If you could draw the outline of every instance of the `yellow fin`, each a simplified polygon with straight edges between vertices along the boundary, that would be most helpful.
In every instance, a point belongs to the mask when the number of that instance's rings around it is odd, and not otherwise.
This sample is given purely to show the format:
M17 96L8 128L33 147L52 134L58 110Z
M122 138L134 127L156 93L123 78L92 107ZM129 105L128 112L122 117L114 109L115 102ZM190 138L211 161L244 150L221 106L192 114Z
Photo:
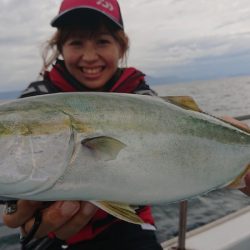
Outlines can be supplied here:
M245 183L244 179L246 175L246 174L250 172L250 164L248 165L247 165L244 171L237 177L228 185L227 186L228 188L235 189L243 188L245 187Z
M120 141L114 138L105 136L99 136L91 138L87 138L81 141L81 144L86 147L93 152L94 156L98 159L104 160L106 161L115 159L119 153L126 145Z
M133 208L129 205L120 203L103 201L91 201L91 203L92 203L101 209L112 215L117 218L134 224L145 224L145 222L138 216Z
M181 107L187 109L195 111L202 112L198 105L192 97L188 96L166 96L161 98L171 103Z

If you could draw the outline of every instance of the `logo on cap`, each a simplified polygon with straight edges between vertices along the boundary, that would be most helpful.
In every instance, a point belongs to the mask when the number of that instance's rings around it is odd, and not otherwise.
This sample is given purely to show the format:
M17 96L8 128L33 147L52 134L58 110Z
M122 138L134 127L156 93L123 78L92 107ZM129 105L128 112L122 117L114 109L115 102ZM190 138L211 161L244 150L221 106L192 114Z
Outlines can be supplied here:
M106 8L110 11L113 11L114 9L113 5L109 2L104 0L99 0L95 3L98 5L100 5L105 8Z

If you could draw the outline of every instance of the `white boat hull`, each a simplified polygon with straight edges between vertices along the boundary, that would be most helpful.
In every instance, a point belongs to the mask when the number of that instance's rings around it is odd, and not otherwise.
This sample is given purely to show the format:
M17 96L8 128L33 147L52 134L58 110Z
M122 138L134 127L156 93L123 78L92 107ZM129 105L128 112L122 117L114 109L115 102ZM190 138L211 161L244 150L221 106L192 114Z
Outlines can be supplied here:
M250 250L250 206L248 206L236 212L226 216L206 225L199 228L191 231L187 233L186 238L186 250ZM177 249L178 237L162 243L164 250L170 250Z

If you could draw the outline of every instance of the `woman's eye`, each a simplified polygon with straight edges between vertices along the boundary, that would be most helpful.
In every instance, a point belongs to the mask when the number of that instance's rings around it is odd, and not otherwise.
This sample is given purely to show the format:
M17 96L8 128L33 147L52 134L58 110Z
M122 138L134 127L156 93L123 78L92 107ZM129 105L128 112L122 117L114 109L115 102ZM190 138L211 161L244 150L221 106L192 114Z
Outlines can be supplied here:
M103 45L109 44L111 42L107 39L99 39L97 42L98 44Z
M68 43L72 46L81 46L82 42L79 40L73 40Z
M96 41L98 44L105 45L110 43L111 41L111 39L107 36L100 36L99 38L97 37Z

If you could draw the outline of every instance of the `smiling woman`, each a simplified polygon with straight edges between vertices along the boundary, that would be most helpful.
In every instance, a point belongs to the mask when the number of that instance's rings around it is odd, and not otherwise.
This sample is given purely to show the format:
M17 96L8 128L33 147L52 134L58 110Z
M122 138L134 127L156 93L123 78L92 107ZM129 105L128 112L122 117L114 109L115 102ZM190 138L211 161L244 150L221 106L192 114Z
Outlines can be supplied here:
M62 55L66 68L72 76L74 76L77 81L89 89L102 90L107 81L114 75L117 70L119 62L126 61L126 55L129 45L128 38L124 31L119 28L119 26L114 26L112 22L106 17L94 12L87 12L83 17L80 12L72 16L67 16L67 18L64 22L64 25L59 28L54 35L48 42L43 54L44 66L43 65L42 75L49 68L59 55Z
M46 46L43 54L44 64L43 72L48 69L52 62L61 54L65 60L67 69L75 76L77 80L91 89L97 88L91 84L88 84L88 80L100 77L94 74L105 72L104 78L100 85L104 85L106 81L110 79L117 69L117 66L120 61L125 61L129 44L127 34L118 27L113 25L111 21L107 17L101 16L95 13L86 13L83 17L78 13L70 19L69 16L64 25L59 28ZM85 73L86 77L82 78L83 75L79 72ZM71 24L75 22L77 24Z
M77 35L74 34L69 36L68 38L62 46L61 52L63 57L65 61L65 64L70 73L75 76L78 81L90 89L95 89L102 90L107 81L113 76L117 69L118 62L122 55L121 45L117 41L106 28L98 29L98 33L92 34L84 29L79 28L78 30L73 30Z

